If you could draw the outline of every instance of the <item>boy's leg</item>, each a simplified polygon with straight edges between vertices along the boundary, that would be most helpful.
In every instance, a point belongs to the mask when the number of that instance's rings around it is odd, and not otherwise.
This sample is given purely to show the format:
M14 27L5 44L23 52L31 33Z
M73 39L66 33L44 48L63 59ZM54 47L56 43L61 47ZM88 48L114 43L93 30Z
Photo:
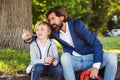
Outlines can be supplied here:
M44 71L44 68L42 64L37 64L33 67L31 75L31 80L39 80L40 78L40 77Z
M104 78L104 80L114 80L116 75L117 67L117 56L115 54L111 53L107 53L109 52L103 54L103 61L101 66L102 67L100 68L105 67Z
M62 80L63 72L62 66L59 64L56 66L50 66L46 67L46 73L44 74L51 76L52 76L52 80Z

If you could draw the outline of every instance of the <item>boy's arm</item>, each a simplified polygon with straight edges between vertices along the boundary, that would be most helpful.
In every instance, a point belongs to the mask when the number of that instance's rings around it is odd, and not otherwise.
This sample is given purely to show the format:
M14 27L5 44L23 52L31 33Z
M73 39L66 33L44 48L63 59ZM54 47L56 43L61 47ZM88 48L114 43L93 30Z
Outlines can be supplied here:
M27 44L30 44L34 41L36 40L37 36L32 36L29 40L25 40L23 41Z
M22 36L21 36L25 43L29 43L29 44L36 40L37 36L31 36L30 32L26 30L23 30L23 32Z
M56 44L53 42L52 43L52 52L53 56L58 62L59 64L59 57Z

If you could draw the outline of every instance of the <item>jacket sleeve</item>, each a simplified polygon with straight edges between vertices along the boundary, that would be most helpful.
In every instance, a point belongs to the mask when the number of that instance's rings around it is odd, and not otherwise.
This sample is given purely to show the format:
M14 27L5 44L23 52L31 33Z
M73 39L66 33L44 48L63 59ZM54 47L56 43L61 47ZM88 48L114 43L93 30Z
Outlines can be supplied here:
M31 36L33 37L29 40L25 40L23 41L27 44L30 44L36 40L37 36Z
M53 42L52 43L52 53L55 59L59 62L59 57L56 44Z
M103 52L102 47L103 49L102 45L98 39L95 34L94 34L89 30L87 29L83 21L79 20L76 22L76 26L74 26L78 28L76 29L79 34L80 35L84 37L84 38L87 42L88 43L93 46L94 52L93 51L94 55L94 63L98 62L102 62L103 54Z

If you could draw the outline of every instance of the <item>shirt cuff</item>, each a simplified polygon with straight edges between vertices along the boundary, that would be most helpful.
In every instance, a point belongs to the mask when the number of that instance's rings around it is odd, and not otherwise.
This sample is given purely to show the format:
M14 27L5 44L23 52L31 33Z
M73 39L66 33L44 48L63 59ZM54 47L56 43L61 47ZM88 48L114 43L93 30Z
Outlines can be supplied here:
M98 63L94 63L93 66L94 67L98 69L100 69L101 63L102 62L96 62Z
M26 42L24 43L30 43L32 39L31 38L27 40L23 40Z

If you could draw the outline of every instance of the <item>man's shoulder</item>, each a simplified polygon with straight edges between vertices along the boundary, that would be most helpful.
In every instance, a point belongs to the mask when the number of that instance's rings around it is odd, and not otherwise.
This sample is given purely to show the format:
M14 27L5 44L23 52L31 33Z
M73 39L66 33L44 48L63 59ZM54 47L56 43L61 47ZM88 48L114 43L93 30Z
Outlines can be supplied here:
M70 24L77 24L77 23L81 24L82 23L83 24L84 23L82 19L78 18L79 19L71 19L67 22Z

